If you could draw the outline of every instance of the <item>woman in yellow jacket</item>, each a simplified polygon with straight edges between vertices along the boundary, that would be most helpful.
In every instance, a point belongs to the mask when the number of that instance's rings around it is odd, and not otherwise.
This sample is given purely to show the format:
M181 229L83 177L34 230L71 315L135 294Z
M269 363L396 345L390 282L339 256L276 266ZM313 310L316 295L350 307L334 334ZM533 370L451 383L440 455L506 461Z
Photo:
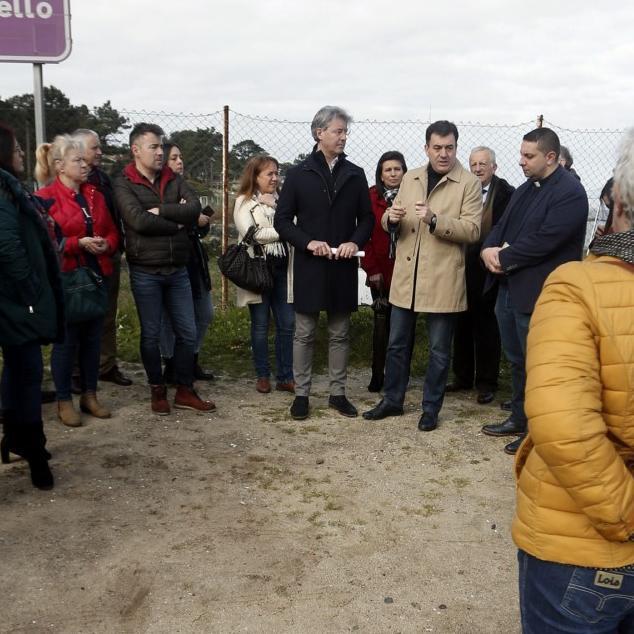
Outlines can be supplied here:
M614 233L597 238L586 261L563 264L549 276L531 318L527 356L526 410L529 420L529 433L516 458L518 484L516 513L513 524L513 538L519 549L519 583L522 626L524 634L634 632L634 229L634 128L623 142L614 176Z

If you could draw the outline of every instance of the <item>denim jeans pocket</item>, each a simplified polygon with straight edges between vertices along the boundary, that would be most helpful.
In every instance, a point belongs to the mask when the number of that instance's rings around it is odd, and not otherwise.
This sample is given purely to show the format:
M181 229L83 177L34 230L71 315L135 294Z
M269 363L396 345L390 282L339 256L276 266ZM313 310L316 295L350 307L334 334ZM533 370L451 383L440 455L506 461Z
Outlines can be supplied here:
M605 619L618 620L634 609L634 573L628 570L620 569L600 569L576 568L567 587L561 603L563 609L588 623L597 623Z

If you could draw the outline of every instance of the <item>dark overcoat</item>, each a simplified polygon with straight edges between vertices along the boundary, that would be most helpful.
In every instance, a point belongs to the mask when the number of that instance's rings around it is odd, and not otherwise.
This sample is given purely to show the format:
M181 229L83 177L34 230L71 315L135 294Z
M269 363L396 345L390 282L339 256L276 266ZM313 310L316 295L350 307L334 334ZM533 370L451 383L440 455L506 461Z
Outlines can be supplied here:
M36 207L40 202L23 189L17 179L7 172L0 169L0 344L16 346L31 342L48 343L62 340L64 331L63 294L57 253L39 211Z
M346 313L356 310L358 306L358 258L336 260L315 256L306 249L311 240L326 241L332 248L346 242L355 242L361 251L371 236L374 220L368 190L367 180L362 169L347 160L344 155L339 158L331 174L322 152L314 150L304 161L289 170L278 203L273 225L282 239L295 247L294 266L294 306L297 313L314 313L324 310L334 313Z
M527 181L516 189L502 217L485 240L482 248L510 245L499 252L500 265L507 280L513 310L525 313L532 313L544 283L549 274L561 264L582 258L588 212L588 197L580 181L559 166L556 171L549 177L527 209L520 227L511 235L509 221L517 206L527 189L536 186L532 181ZM498 276L488 273L485 292L497 282Z

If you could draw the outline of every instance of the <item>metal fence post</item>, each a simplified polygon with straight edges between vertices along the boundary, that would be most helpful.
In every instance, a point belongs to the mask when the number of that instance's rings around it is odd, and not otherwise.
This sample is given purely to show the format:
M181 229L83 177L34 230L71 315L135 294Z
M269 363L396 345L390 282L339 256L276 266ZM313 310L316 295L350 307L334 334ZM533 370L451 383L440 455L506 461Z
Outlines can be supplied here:
M222 149L223 169L223 188L222 219L222 254L226 251L228 245L229 229L229 127L229 106L225 105L223 109L223 145ZM222 275L221 303L222 309L226 309L228 304L228 280Z
M539 114L537 118L536 125L537 128L542 128L543 126L544 118L543 114Z

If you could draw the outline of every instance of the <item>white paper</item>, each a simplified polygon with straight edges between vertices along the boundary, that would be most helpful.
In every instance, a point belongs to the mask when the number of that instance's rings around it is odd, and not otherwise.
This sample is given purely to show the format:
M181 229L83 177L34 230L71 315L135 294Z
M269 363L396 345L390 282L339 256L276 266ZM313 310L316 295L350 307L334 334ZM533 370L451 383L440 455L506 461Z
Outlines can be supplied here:
M365 255L365 251L361 250L358 250L354 255L354 257L364 257ZM336 248L332 247L331 250L332 255L336 254L337 250Z

